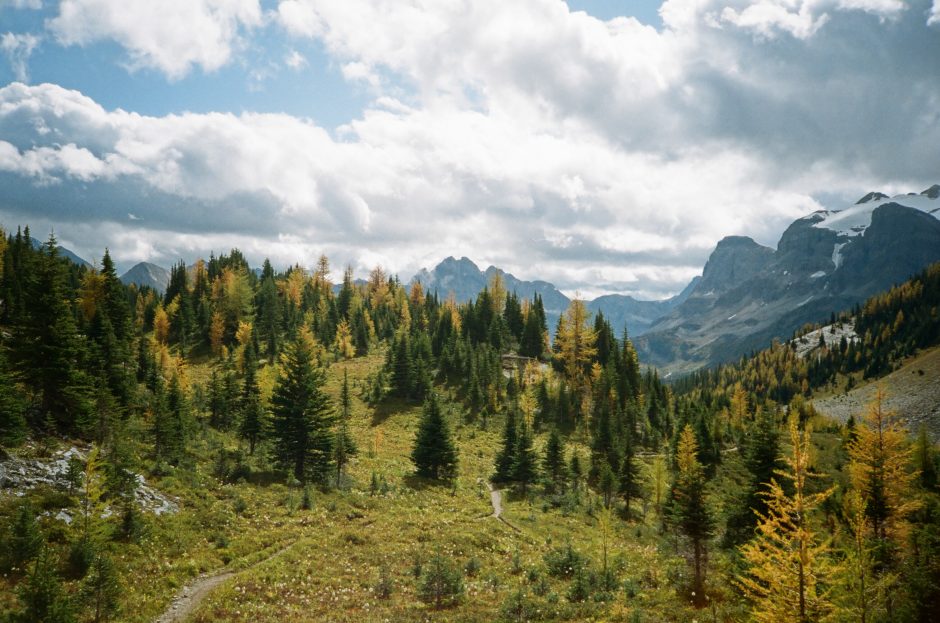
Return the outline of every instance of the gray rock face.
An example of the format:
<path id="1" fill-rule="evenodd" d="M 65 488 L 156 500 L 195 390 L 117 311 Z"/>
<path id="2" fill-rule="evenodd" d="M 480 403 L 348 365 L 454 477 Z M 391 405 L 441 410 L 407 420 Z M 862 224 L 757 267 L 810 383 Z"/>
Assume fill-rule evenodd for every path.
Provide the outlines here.
<path id="1" fill-rule="evenodd" d="M 162 294 L 166 289 L 168 285 L 170 277 L 170 272 L 166 269 L 160 266 L 146 262 L 140 262 L 122 275 L 120 276 L 120 280 L 127 285 L 135 284 L 141 287 L 149 287 Z"/>
<path id="2" fill-rule="evenodd" d="M 818 212 L 795 221 L 783 234 L 775 251 L 760 246 L 747 238 L 722 239 L 707 263 L 703 277 L 688 299 L 653 324 L 636 342 L 641 361 L 658 366 L 667 373 L 683 373 L 704 366 L 733 360 L 748 352 L 768 346 L 773 338 L 787 339 L 804 323 L 826 321 L 831 312 L 840 312 L 912 276 L 940 257 L 940 200 L 930 199 L 931 188 L 918 195 L 889 198 L 873 192 L 845 211 Z"/>
<path id="3" fill-rule="evenodd" d="M 84 463 L 88 449 L 72 447 L 67 450 L 59 452 L 47 459 L 35 459 L 16 457 L 5 457 L 0 463 L 0 495 L 9 495 L 22 496 L 28 490 L 41 485 L 45 485 L 62 489 L 68 489 L 67 476 L 70 460 L 76 459 Z M 135 493 L 135 500 L 141 508 L 157 515 L 178 512 L 179 507 L 176 501 L 149 486 L 141 475 L 135 475 L 138 484 Z M 72 519 L 71 511 L 64 509 L 53 516 L 69 524 Z"/>
<path id="4" fill-rule="evenodd" d="M 728 236 L 720 241 L 704 266 L 702 278 L 692 295 L 701 296 L 723 293 L 758 274 L 772 260 L 774 253 L 773 249 L 761 246 L 749 237 L 739 236 Z"/>

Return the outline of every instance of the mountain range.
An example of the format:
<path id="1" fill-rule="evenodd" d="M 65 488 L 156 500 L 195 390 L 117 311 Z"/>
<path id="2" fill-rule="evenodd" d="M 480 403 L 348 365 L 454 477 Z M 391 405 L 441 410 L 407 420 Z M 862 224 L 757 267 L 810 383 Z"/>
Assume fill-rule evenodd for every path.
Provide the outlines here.
<path id="1" fill-rule="evenodd" d="M 940 185 L 935 185 L 920 193 L 892 196 L 871 192 L 846 209 L 815 212 L 793 222 L 781 237 L 776 249 L 761 246 L 749 237 L 733 236 L 721 240 L 705 265 L 702 277 L 683 302 L 653 323 L 649 330 L 635 341 L 641 361 L 655 365 L 668 374 L 686 372 L 707 365 L 728 361 L 768 345 L 773 338 L 787 338 L 804 323 L 818 322 L 900 282 L 940 258 Z"/>
<path id="2" fill-rule="evenodd" d="M 521 280 L 497 267 L 489 266 L 484 272 L 468 257 L 459 258 L 448 257 L 432 269 L 421 269 L 408 283 L 420 282 L 425 292 L 435 292 L 443 298 L 453 294 L 458 303 L 474 299 L 490 282 L 494 273 L 500 273 L 507 291 L 516 293 L 520 298 L 532 299 L 537 293 L 542 299 L 550 331 L 554 331 L 558 319 L 572 301 L 551 283 L 539 280 L 533 281 Z M 602 312 L 618 334 L 626 326 L 631 335 L 639 335 L 646 331 L 656 320 L 668 313 L 688 296 L 698 281 L 697 276 L 681 293 L 669 299 L 660 301 L 642 301 L 627 295 L 605 295 L 586 303 L 592 313 Z"/>
<path id="3" fill-rule="evenodd" d="M 727 236 L 716 245 L 699 277 L 694 278 L 677 296 L 661 301 L 642 301 L 626 295 L 605 295 L 586 303 L 591 313 L 602 312 L 617 332 L 626 327 L 634 341 L 642 362 L 658 367 L 667 375 L 736 359 L 745 353 L 763 348 L 774 338 L 787 338 L 805 323 L 822 321 L 905 279 L 940 258 L 940 184 L 920 192 L 892 196 L 872 191 L 845 209 L 817 211 L 793 222 L 783 233 L 775 249 L 761 245 L 747 236 Z M 524 298 L 541 296 L 551 332 L 571 300 L 550 282 L 522 280 L 492 265 L 483 271 L 468 257 L 448 257 L 431 269 L 421 269 L 410 281 L 444 298 L 452 293 L 459 302 L 471 301 L 499 272 L 507 289 Z M 120 280 L 164 292 L 169 280 L 168 269 L 143 261 L 122 275 Z M 69 250 L 59 246 L 61 255 L 85 267 L 91 264 Z"/>

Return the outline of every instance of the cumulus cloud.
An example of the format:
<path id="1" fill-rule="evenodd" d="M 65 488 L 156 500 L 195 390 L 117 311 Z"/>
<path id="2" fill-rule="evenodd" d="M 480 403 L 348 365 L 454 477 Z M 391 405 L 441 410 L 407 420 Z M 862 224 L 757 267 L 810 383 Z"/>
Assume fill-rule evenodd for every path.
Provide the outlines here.
<path id="1" fill-rule="evenodd" d="M 128 65 L 131 69 L 152 68 L 162 72 L 172 79 L 184 77 L 195 65 L 212 72 L 229 62 L 234 48 L 238 46 L 241 31 L 259 26 L 262 22 L 262 12 L 258 0 L 163 0 L 159 2 L 148 0 L 62 0 L 57 15 L 46 23 L 62 45 L 84 45 L 103 40 L 113 40 L 125 48 L 130 56 Z"/>
<path id="2" fill-rule="evenodd" d="M 29 33 L 17 33 L 7 32 L 0 36 L 0 48 L 7 57 L 17 81 L 25 82 L 29 81 L 28 64 L 29 58 L 40 43 L 40 37 Z"/>
<path id="3" fill-rule="evenodd" d="M 150 253 L 154 259 L 237 244 L 255 260 L 309 261 L 324 250 L 338 266 L 348 262 L 362 272 L 377 262 L 405 275 L 452 254 L 503 267 L 523 278 L 546 278 L 571 291 L 587 287 L 658 297 L 677 291 L 699 270 L 720 237 L 743 233 L 772 246 L 790 220 L 821 207 L 819 197 L 859 195 L 870 189 L 904 192 L 934 183 L 940 153 L 940 40 L 927 24 L 928 0 L 669 0 L 662 5 L 663 28 L 658 30 L 629 17 L 601 21 L 554 0 L 394 2 L 379 0 L 283 0 L 272 17 L 289 38 L 317 40 L 349 81 L 367 85 L 375 97 L 358 119 L 330 131 L 305 119 L 273 114 L 184 114 L 153 117 L 104 108 L 81 93 L 50 85 L 10 85 L 0 95 L 0 210 L 65 221 L 101 220 L 98 237 L 118 231 L 135 257 Z"/>

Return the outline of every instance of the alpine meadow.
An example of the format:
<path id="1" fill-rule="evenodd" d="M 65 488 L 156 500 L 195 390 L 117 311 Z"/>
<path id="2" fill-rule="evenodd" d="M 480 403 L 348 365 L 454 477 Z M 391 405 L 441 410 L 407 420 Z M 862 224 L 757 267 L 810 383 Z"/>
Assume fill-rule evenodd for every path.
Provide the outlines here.
<path id="1" fill-rule="evenodd" d="M 0 10 L 0 623 L 535 622 L 930 623 L 940 603 L 940 0 L 412 0 L 11 0 Z"/>

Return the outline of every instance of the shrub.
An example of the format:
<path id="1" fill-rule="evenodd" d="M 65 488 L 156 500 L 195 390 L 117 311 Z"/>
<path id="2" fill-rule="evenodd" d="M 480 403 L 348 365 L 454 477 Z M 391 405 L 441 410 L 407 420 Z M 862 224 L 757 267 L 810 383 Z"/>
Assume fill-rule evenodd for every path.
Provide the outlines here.
<path id="1" fill-rule="evenodd" d="M 26 501 L 18 507 L 14 520 L 3 540 L 1 549 L 6 553 L 3 557 L 3 564 L 5 569 L 22 568 L 39 553 L 43 540 L 36 518 L 35 509 Z"/>
<path id="2" fill-rule="evenodd" d="M 54 561 L 50 557 L 48 552 L 44 547 L 36 559 L 32 571 L 19 590 L 19 599 L 23 607 L 21 613 L 13 616 L 11 621 L 26 623 L 42 621 L 53 621 L 57 623 L 73 623 L 75 619 L 75 612 L 62 587 L 61 581 L 55 571 Z"/>
<path id="3" fill-rule="evenodd" d="M 583 568 L 586 562 L 585 558 L 568 543 L 565 546 L 553 549 L 544 556 L 545 563 L 549 574 L 554 577 L 570 577 L 574 575 Z"/>
<path id="4" fill-rule="evenodd" d="M 88 538 L 82 537 L 72 542 L 69 551 L 67 564 L 68 574 L 74 578 L 82 578 L 86 575 L 94 560 L 96 552 L 94 546 Z"/>
<path id="5" fill-rule="evenodd" d="M 389 599 L 393 591 L 393 582 L 390 576 L 388 566 L 383 564 L 380 569 L 379 580 L 375 587 L 375 594 L 380 599 Z"/>
<path id="6" fill-rule="evenodd" d="M 537 603 L 528 597 L 526 593 L 520 589 L 510 594 L 504 601 L 500 609 L 500 621 L 530 621 L 539 620 L 541 616 Z"/>
<path id="7" fill-rule="evenodd" d="M 462 596 L 464 589 L 460 572 L 444 557 L 438 552 L 428 564 L 421 578 L 418 595 L 423 602 L 437 609 L 456 605 Z"/>

